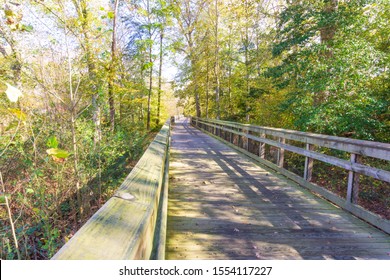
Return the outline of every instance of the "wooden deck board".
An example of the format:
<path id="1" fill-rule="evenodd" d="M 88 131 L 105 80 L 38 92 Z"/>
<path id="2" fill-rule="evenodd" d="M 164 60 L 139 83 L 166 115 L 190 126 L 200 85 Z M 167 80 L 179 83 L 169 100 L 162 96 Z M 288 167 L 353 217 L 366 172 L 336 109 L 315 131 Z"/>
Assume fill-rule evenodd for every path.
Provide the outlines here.
<path id="1" fill-rule="evenodd" d="M 390 236 L 355 217 L 279 175 L 274 174 L 218 141 L 195 129 L 185 122 L 178 122 L 175 126 L 172 136 L 168 214 L 166 259 L 390 259 Z"/>

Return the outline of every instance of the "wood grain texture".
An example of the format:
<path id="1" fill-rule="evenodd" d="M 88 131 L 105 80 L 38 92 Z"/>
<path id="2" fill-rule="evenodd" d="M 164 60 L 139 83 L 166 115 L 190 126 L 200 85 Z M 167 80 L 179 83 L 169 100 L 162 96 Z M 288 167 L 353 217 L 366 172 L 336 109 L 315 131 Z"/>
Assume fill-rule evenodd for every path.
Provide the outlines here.
<path id="1" fill-rule="evenodd" d="M 103 205 L 74 236 L 70 241 L 66 243 L 52 259 L 75 259 L 79 260 L 112 259 L 149 259 L 152 251 L 155 232 L 156 221 L 158 213 L 161 188 L 163 184 L 163 177 L 169 137 L 169 122 L 167 122 L 155 138 L 137 164 L 122 184 L 114 196 Z"/>
<path id="2" fill-rule="evenodd" d="M 355 204 L 358 199 L 350 199 L 352 195 L 356 198 L 358 194 L 358 182 L 359 176 L 355 176 L 355 172 L 366 175 L 385 182 L 390 182 L 390 172 L 385 170 L 375 168 L 365 165 L 360 164 L 360 161 L 351 160 L 349 161 L 313 151 L 313 144 L 306 144 L 306 149 L 288 145 L 266 138 L 265 133 L 261 132 L 261 138 L 250 134 L 245 135 L 241 132 L 243 127 L 250 127 L 249 133 L 257 130 L 262 127 L 244 125 L 237 123 L 227 122 L 218 120 L 196 119 L 200 129 L 213 137 L 217 137 L 210 133 L 210 129 L 220 126 L 220 129 L 232 134 L 236 137 L 247 137 L 259 143 L 266 143 L 279 149 L 284 149 L 306 157 L 304 174 L 303 178 L 281 167 L 280 163 L 277 165 L 244 149 L 237 143 L 232 143 L 220 138 L 217 139 L 254 160 L 263 164 L 282 174 L 308 189 L 313 191 L 348 211 L 388 233 L 390 233 L 390 221 L 383 218 Z M 336 166 L 350 171 L 348 183 L 347 199 L 346 200 L 323 188 L 315 184 L 311 183 L 307 176 L 310 175 L 310 160 L 312 165 L 313 158 Z M 359 154 L 365 154 L 364 147 L 379 148 L 376 152 L 386 151 L 388 144 L 375 142 L 355 140 L 351 139 L 355 148 L 360 144 L 362 149 Z M 343 138 L 331 137 L 330 143 L 324 143 L 324 145 L 332 145 L 339 142 L 343 143 Z M 298 141 L 309 141 L 311 136 L 307 136 L 310 138 L 303 138 Z M 286 135 L 291 136 L 292 131 L 285 130 Z M 311 135 L 303 132 L 296 132 L 300 135 Z M 351 154 L 352 157 L 360 158 L 358 154 Z M 339 150 L 348 151 L 343 149 L 339 147 Z M 356 189 L 351 187 L 356 185 Z M 319 137 L 324 135 L 316 135 Z"/>
<path id="3" fill-rule="evenodd" d="M 168 225 L 166 259 L 390 259 L 390 236 L 382 231 L 364 222 L 282 176 L 272 172 L 268 168 L 260 166 L 253 161 L 227 146 L 192 127 L 186 121 L 176 122 L 172 137 L 168 215 Z"/>
<path id="4" fill-rule="evenodd" d="M 292 180 L 302 186 L 327 199 L 343 209 L 348 211 L 360 218 L 381 229 L 390 235 L 390 221 L 383 218 L 376 214 L 369 211 L 338 196 L 332 192 L 324 188 L 313 183 L 307 181 L 303 178 L 285 169 L 280 168 L 273 163 L 266 160 L 262 159 L 255 155 L 245 150 L 225 141 L 221 139 L 219 140 L 224 143 L 230 147 L 238 151 L 249 158 L 272 169 L 273 171 L 281 174 Z"/>
<path id="5" fill-rule="evenodd" d="M 285 150 L 314 159 L 319 160 L 323 162 L 328 163 L 347 170 L 359 173 L 364 175 L 369 176 L 381 181 L 390 182 L 390 172 L 385 170 L 380 169 L 349 161 L 345 160 L 332 156 L 297 147 L 272 140 L 251 135 L 243 133 L 226 128 L 223 129 L 228 132 L 232 132 L 240 136 L 246 137 L 253 140 L 271 145 L 277 147 L 281 150 Z M 205 122 L 199 121 L 199 123 L 203 123 L 209 126 L 213 127 L 217 127 L 217 125 Z M 280 163 L 278 167 L 281 167 Z M 386 159 L 389 160 L 390 158 Z"/>
<path id="6" fill-rule="evenodd" d="M 351 153 L 378 158 L 379 159 L 390 160 L 390 144 L 370 141 L 325 135 L 291 130 L 278 128 L 264 127 L 219 120 L 210 120 L 199 118 L 193 118 L 199 124 L 202 122 L 210 124 L 218 124 L 230 128 L 238 130 L 240 129 L 244 129 L 259 133 L 263 133 L 274 136 L 320 146 L 345 151 Z"/>

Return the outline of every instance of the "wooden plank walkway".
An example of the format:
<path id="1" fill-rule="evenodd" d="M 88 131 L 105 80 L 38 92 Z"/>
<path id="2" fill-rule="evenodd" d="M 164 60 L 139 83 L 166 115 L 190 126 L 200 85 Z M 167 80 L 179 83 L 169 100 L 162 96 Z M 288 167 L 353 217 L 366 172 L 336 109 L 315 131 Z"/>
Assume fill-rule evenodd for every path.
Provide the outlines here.
<path id="1" fill-rule="evenodd" d="M 175 124 L 172 136 L 166 255 L 166 259 L 390 259 L 390 236 L 307 191 L 284 177 L 274 174 L 237 152 L 211 137 L 190 126 L 187 119 L 183 119 Z"/>

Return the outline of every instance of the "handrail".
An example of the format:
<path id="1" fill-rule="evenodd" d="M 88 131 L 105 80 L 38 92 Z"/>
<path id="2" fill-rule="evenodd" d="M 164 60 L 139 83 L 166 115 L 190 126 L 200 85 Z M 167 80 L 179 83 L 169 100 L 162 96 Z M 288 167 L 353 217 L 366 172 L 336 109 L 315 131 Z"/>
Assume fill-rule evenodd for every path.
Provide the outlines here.
<path id="1" fill-rule="evenodd" d="M 274 169 L 303 186 L 321 195 L 332 202 L 357 216 L 384 230 L 385 232 L 390 233 L 390 221 L 387 220 L 357 205 L 357 190 L 359 185 L 357 173 L 372 177 L 385 182 L 390 182 L 390 172 L 385 170 L 365 165 L 359 162 L 361 156 L 365 156 L 390 161 L 390 144 L 384 143 L 317 134 L 277 128 L 264 127 L 219 120 L 214 120 L 192 117 L 191 124 L 212 135 L 219 137 L 222 141 L 247 155 L 252 158 Z M 311 182 L 310 183 L 313 171 L 313 159 L 321 161 L 344 169 L 349 171 L 347 191 L 347 195 L 346 199 L 341 198 L 333 193 Z M 284 150 L 300 155 L 305 156 L 305 164 L 303 178 L 283 168 L 284 164 Z M 324 147 L 350 153 L 350 161 L 342 159 L 337 157 L 314 151 L 314 146 Z M 265 150 L 265 144 L 278 148 L 277 160 L 277 164 L 267 161 L 264 154 Z M 259 149 L 255 154 L 249 151 L 249 139 L 259 144 Z M 305 149 L 291 144 L 286 144 L 286 139 L 300 142 L 306 145 Z M 241 148 L 239 143 L 234 143 L 233 135 L 238 136 L 241 141 Z M 276 137 L 277 141 L 266 137 Z"/>
<path id="2" fill-rule="evenodd" d="M 165 243 L 166 211 L 166 193 L 167 189 L 170 136 L 170 121 L 168 120 L 162 128 L 136 165 L 116 192 L 76 233 L 51 259 L 57 260 L 64 259 L 91 260 L 102 259 L 141 259 L 164 258 L 165 249 L 156 243 Z"/>

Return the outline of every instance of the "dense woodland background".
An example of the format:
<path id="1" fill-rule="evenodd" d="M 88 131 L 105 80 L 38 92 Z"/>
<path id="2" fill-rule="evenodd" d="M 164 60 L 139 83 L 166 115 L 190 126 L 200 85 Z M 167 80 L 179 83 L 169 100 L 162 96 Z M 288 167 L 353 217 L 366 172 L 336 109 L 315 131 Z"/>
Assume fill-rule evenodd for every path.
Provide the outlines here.
<path id="1" fill-rule="evenodd" d="M 182 0 L 114 0 L 52 0 L 8 1 L 0 0 L 0 183 L 1 259 L 49 259 L 111 195 L 131 169 L 168 116 L 184 110 L 185 114 L 369 140 L 390 142 L 390 117 L 389 113 L 390 91 L 390 0 L 301 0 Z M 378 182 L 369 182 L 362 189 L 362 198 L 374 202 L 373 210 L 389 219 L 390 187 Z M 317 172 L 316 182 L 331 186 L 337 193 L 341 185 L 337 170 L 333 170 L 333 183 L 320 174 L 330 173 L 325 167 L 323 173 Z M 287 165 L 293 166 L 297 159 L 288 158 Z M 385 163 L 379 162 L 380 168 L 390 169 Z"/>

